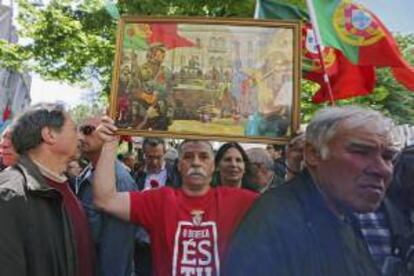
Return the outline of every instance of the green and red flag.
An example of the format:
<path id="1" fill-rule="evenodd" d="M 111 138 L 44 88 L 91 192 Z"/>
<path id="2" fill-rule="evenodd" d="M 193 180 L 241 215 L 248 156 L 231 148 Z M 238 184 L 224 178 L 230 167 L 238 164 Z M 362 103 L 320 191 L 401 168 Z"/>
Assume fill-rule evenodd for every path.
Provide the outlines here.
<path id="1" fill-rule="evenodd" d="M 309 9 L 314 12 L 321 36 L 323 44 L 338 49 L 354 64 L 365 66 L 386 67 L 391 67 L 393 73 L 397 80 L 408 89 L 414 91 L 414 68 L 405 61 L 393 37 L 379 19 L 370 11 L 361 5 L 348 0 L 309 0 Z"/>
<path id="2" fill-rule="evenodd" d="M 178 34 L 177 27 L 177 23 L 163 23 L 145 24 L 129 23 L 125 25 L 125 29 L 123 43 L 124 48 L 138 50 L 145 50 L 149 48 L 151 44 L 157 43 L 161 43 L 168 49 L 172 49 L 180 47 L 194 47 L 195 43 L 182 36 Z"/>
<path id="3" fill-rule="evenodd" d="M 313 97 L 313 102 L 320 103 L 331 100 L 326 83 L 324 81 L 324 73 L 328 75 L 332 89 L 333 99 L 344 99 L 368 94 L 372 92 L 375 84 L 375 74 L 373 66 L 361 66 L 350 63 L 347 59 L 340 51 L 330 47 L 323 47 L 322 52 L 325 72 L 323 70 L 320 57 L 316 45 L 316 39 L 310 23 L 308 14 L 301 9 L 295 6 L 283 3 L 277 0 L 257 0 L 255 16 L 259 18 L 286 19 L 299 19 L 308 23 L 303 24 L 302 33 L 302 69 L 304 78 L 318 83 L 321 87 Z"/>
<path id="4" fill-rule="evenodd" d="M 373 66 L 362 66 L 353 64 L 338 50 L 331 47 L 326 47 L 322 50 L 325 71 L 329 78 L 332 91 L 333 100 L 345 99 L 358 96 L 366 95 L 372 92 L 374 88 L 376 80 L 375 70 Z M 319 56 L 316 48 L 314 34 L 310 24 L 305 24 L 302 33 L 302 49 L 303 55 L 302 59 L 303 73 L 305 78 L 318 83 L 321 87 L 313 97 L 313 102 L 320 103 L 331 100 L 327 87 L 323 79 L 323 72 Z"/>
<path id="5" fill-rule="evenodd" d="M 358 66 L 351 63 L 349 61 L 340 51 L 333 49 L 336 56 L 337 70 L 334 74 L 329 77 L 334 99 L 335 100 L 343 99 L 370 94 L 373 90 L 375 86 L 376 78 L 374 67 L 370 66 Z M 307 78 L 320 84 L 321 87 L 313 97 L 313 103 L 321 103 L 330 100 L 330 95 L 323 82 L 321 75 L 314 74 L 310 74 Z M 317 76 L 314 79 L 313 76 Z"/>

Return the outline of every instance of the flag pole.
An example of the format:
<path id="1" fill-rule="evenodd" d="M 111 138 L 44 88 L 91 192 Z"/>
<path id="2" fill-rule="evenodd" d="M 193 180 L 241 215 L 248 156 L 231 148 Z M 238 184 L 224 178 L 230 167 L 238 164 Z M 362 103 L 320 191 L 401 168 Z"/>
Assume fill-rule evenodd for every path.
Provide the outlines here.
<path id="1" fill-rule="evenodd" d="M 260 4 L 260 0 L 256 0 L 255 10 L 254 15 L 254 19 L 258 19 L 259 17 Z"/>
<path id="2" fill-rule="evenodd" d="M 328 74 L 326 72 L 326 68 L 323 56 L 322 49 L 323 46 L 318 24 L 315 11 L 312 0 L 306 0 L 312 25 L 313 27 L 314 36 L 316 41 L 316 46 L 321 64 L 321 66 L 323 74 L 323 79 L 328 91 L 329 96 L 330 100 L 332 106 L 335 106 L 335 101 L 333 95 L 332 89 L 329 78 Z"/>

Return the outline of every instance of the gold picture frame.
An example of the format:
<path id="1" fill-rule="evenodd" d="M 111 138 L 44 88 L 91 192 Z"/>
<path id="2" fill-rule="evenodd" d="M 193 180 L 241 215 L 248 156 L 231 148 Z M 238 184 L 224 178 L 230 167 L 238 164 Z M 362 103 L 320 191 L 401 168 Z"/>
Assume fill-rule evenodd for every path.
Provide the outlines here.
<path id="1" fill-rule="evenodd" d="M 169 138 L 200 139 L 247 142 L 274 143 L 284 143 L 299 129 L 299 95 L 301 72 L 300 22 L 286 21 L 243 19 L 231 19 L 148 17 L 125 16 L 120 19 L 118 27 L 116 51 L 110 105 L 110 115 L 115 121 L 120 134 L 138 136 L 155 136 Z"/>

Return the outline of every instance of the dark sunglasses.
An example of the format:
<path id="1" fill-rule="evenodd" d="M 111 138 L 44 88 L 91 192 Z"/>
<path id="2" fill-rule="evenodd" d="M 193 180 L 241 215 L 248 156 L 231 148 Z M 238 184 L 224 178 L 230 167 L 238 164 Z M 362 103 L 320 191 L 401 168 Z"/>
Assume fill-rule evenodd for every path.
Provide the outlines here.
<path id="1" fill-rule="evenodd" d="M 84 125 L 80 127 L 79 128 L 79 132 L 86 136 L 88 136 L 92 134 L 96 129 L 96 127 L 94 126 L 88 125 Z"/>

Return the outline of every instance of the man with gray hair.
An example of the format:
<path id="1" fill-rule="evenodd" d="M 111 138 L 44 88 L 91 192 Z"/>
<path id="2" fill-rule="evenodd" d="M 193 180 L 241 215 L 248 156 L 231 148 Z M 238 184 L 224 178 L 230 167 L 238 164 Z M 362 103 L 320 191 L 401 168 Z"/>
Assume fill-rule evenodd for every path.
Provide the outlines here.
<path id="1" fill-rule="evenodd" d="M 329 107 L 318 112 L 307 127 L 304 151 L 306 167 L 299 175 L 277 189 L 273 189 L 261 196 L 241 224 L 233 239 L 225 271 L 226 275 L 342 275 L 353 276 L 380 275 L 380 272 L 372 261 L 360 235 L 354 230 L 351 219 L 354 212 L 366 213 L 374 211 L 380 206 L 390 182 L 393 169 L 392 161 L 397 151 L 392 145 L 391 133 L 393 126 L 392 121 L 376 111 L 359 107 L 350 106 L 346 107 Z"/>
<path id="2" fill-rule="evenodd" d="M 30 108 L 13 121 L 12 141 L 13 145 L 20 158 L 14 166 L 0 173 L 0 220 L 2 224 L 0 228 L 0 275 L 66 276 L 87 276 L 94 275 L 94 257 L 91 238 L 86 217 L 80 204 L 68 185 L 64 172 L 69 161 L 75 158 L 77 150 L 77 138 L 76 127 L 69 115 L 60 104 L 39 104 Z"/>
<path id="3" fill-rule="evenodd" d="M 268 151 L 262 148 L 253 148 L 246 150 L 250 163 L 249 181 L 254 184 L 259 185 L 259 192 L 262 193 L 271 188 L 276 187 L 283 183 L 283 179 L 278 176 L 274 171 L 274 162 L 271 156 Z"/>
<path id="4" fill-rule="evenodd" d="M 235 189 L 228 187 L 211 187 L 210 183 L 214 169 L 214 156 L 211 144 L 207 141 L 189 140 L 183 141 L 179 148 L 179 154 L 178 169 L 182 178 L 182 186 L 175 189 L 166 186 L 141 192 L 116 192 L 115 184 L 114 166 L 117 142 L 117 138 L 114 134 L 117 129 L 110 118 L 104 118 L 98 130 L 105 142 L 95 171 L 94 188 L 95 204 L 107 212 L 118 217 L 136 224 L 142 225 L 150 234 L 153 265 L 153 275 L 219 275 L 223 260 L 226 255 L 229 240 L 238 224 L 257 196 L 255 193 L 242 189 Z"/>

